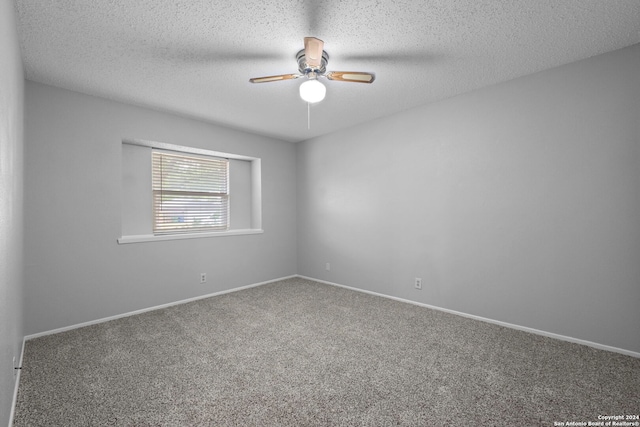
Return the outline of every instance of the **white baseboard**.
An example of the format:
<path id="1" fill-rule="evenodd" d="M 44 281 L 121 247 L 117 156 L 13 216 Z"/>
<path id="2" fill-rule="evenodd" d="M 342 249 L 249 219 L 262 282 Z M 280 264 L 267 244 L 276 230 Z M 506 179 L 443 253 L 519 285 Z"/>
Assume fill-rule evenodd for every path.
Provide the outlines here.
<path id="1" fill-rule="evenodd" d="M 19 367 L 23 366 L 24 348 L 27 340 L 58 333 L 122 318 L 186 303 L 255 287 L 291 278 L 297 277 L 372 295 L 390 299 L 452 314 L 535 334 L 578 344 L 589 346 L 594 348 L 622 354 L 640 359 L 640 353 L 624 349 L 566 336 L 478 316 L 427 304 L 349 286 L 301 275 L 292 275 L 267 281 L 252 284 L 169 303 L 91 321 L 25 336 L 23 340 L 19 363 Z M 13 424 L 19 386 L 21 370 L 18 370 L 15 382 L 13 397 L 9 421 L 9 427 Z"/>
<path id="2" fill-rule="evenodd" d="M 518 325 L 487 318 L 431 305 L 405 299 L 375 292 L 352 287 L 306 276 L 298 275 L 297 277 L 351 290 L 361 292 L 402 302 L 420 306 L 472 319 L 502 326 L 509 328 L 539 335 L 573 343 L 584 345 L 598 349 L 622 354 L 638 358 L 640 358 L 640 353 L 589 341 L 553 333 Z"/>
<path id="3" fill-rule="evenodd" d="M 17 372 L 14 384 L 14 388 L 12 401 L 10 413 L 8 426 L 12 427 L 15 414 L 15 410 L 16 406 L 20 380 L 21 370 L 22 369 L 18 369 Z M 23 336 L 21 351 L 19 360 L 18 367 L 22 367 L 26 339 Z"/>
<path id="4" fill-rule="evenodd" d="M 140 314 L 151 311 L 162 309 L 195 301 L 224 294 L 243 290 L 291 278 L 299 277 L 296 275 L 292 275 L 275 279 L 243 286 L 199 296 L 177 301 L 155 306 L 107 317 L 68 326 L 25 336 L 24 341 L 40 337 L 68 331 L 109 321 Z"/>
<path id="5" fill-rule="evenodd" d="M 553 333 L 518 325 L 487 318 L 427 304 L 401 298 L 318 279 L 301 275 L 293 275 L 243 286 L 231 289 L 164 304 L 95 320 L 42 332 L 25 336 L 23 342 L 23 354 L 24 352 L 24 341 L 48 335 L 54 334 L 130 316 L 191 302 L 215 296 L 238 291 L 296 277 L 373 295 L 449 313 L 473 319 L 535 334 L 570 342 L 585 345 L 599 349 L 609 351 L 640 358 L 640 353 L 589 341 Z M 20 366 L 22 366 L 22 354 L 21 356 Z"/>

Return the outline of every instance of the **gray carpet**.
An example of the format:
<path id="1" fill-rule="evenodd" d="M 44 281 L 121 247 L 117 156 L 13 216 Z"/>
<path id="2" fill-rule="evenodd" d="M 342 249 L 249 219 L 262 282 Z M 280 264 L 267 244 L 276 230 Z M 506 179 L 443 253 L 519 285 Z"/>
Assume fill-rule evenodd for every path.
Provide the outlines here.
<path id="1" fill-rule="evenodd" d="M 32 340 L 26 342 L 14 426 L 486 426 L 552 426 L 556 422 L 597 422 L 599 415 L 638 414 L 640 410 L 640 359 L 568 343 L 362 293 L 300 279 L 291 279 Z"/>

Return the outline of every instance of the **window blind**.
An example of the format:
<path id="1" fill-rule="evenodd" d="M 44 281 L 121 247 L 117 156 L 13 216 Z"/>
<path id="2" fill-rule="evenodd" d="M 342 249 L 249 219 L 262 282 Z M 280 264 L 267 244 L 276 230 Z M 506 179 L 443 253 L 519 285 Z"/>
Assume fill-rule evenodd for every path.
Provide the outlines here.
<path id="1" fill-rule="evenodd" d="M 228 171 L 228 160 L 221 158 L 192 156 L 152 150 L 153 221 L 153 234 L 164 234 L 221 230 L 227 230 L 229 218 Z"/>

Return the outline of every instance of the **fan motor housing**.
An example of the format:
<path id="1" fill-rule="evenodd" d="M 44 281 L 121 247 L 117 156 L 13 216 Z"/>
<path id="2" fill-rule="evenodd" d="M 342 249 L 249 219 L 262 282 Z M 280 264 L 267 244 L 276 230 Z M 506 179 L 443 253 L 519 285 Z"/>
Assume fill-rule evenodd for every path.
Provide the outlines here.
<path id="1" fill-rule="evenodd" d="M 305 50 L 303 49 L 296 54 L 296 59 L 298 63 L 299 67 L 299 72 L 307 76 L 310 73 L 315 73 L 321 75 L 326 72 L 326 66 L 329 60 L 329 56 L 327 52 L 323 50 L 322 54 L 321 63 L 319 67 L 311 67 L 307 64 L 305 54 Z"/>

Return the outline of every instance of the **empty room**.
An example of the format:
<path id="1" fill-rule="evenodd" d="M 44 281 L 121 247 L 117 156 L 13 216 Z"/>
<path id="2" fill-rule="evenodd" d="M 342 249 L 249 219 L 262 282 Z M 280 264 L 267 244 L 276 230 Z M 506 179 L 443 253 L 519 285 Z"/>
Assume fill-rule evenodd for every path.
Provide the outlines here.
<path id="1" fill-rule="evenodd" d="M 640 4 L 637 0 L 479 1 L 314 1 L 0 0 L 0 426 L 640 426 Z"/>

